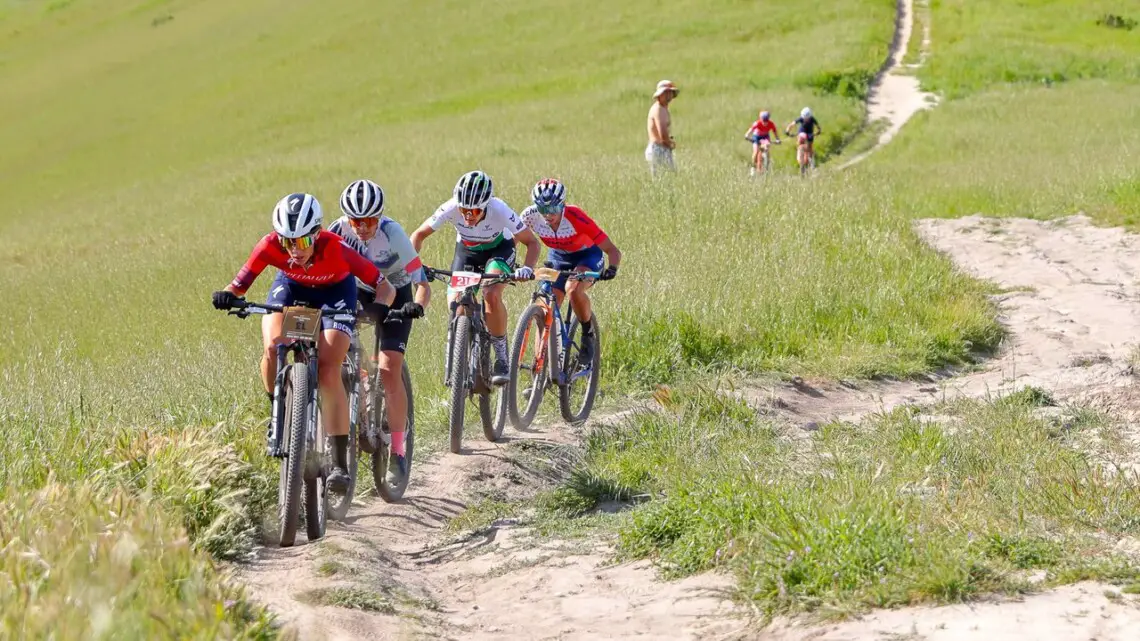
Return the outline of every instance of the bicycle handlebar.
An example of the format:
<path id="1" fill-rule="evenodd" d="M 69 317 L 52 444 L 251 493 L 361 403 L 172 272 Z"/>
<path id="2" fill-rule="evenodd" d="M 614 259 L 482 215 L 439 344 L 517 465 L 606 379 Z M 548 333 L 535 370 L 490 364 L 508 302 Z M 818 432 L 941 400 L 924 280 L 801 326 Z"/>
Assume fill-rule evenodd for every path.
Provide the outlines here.
<path id="1" fill-rule="evenodd" d="M 552 282 L 564 276 L 569 280 L 588 280 L 586 279 L 598 280 L 602 280 L 602 273 L 595 271 L 586 271 L 582 272 L 569 270 L 558 270 L 544 267 L 536 271 L 536 278 L 540 280 L 548 281 Z"/>
<path id="2" fill-rule="evenodd" d="M 481 278 L 480 285 L 504 283 L 514 283 L 523 279 L 518 279 L 512 274 L 489 273 L 482 273 Z M 439 278 L 440 276 L 449 277 L 453 275 L 453 272 L 449 270 L 437 269 L 426 266 L 424 266 L 425 274 L 428 280 L 438 280 L 442 282 L 447 282 L 445 278 Z"/>
<path id="3" fill-rule="evenodd" d="M 259 314 L 284 313 L 286 306 L 264 303 L 252 303 L 240 298 L 234 301 L 228 314 L 237 316 L 241 318 L 246 318 L 252 314 Z M 319 310 L 322 317 L 330 317 L 337 321 L 346 322 L 352 322 L 356 320 L 356 314 L 342 310 L 317 308 L 311 305 L 297 304 L 293 307 L 305 307 L 311 309 Z"/>

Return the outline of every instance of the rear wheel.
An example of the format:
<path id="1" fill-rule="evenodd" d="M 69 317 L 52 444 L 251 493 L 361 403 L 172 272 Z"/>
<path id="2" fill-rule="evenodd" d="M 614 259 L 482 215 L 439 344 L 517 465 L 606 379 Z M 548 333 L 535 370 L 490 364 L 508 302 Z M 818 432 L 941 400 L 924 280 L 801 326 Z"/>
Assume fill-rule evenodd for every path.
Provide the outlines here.
<path id="1" fill-rule="evenodd" d="M 549 356 L 549 351 L 544 341 L 545 311 L 543 307 L 537 304 L 531 304 L 521 315 L 513 338 L 510 365 L 510 376 L 505 395 L 505 401 L 512 425 L 517 429 L 526 429 L 532 422 L 542 402 L 547 382 L 547 373 L 546 360 Z M 520 413 L 520 400 L 523 409 Z"/>
<path id="2" fill-rule="evenodd" d="M 579 356 L 582 337 L 578 319 L 574 318 L 567 329 L 570 338 L 568 346 L 562 360 L 566 384 L 560 387 L 560 408 L 563 419 L 572 424 L 582 423 L 588 418 L 595 400 L 600 376 L 600 328 L 595 312 L 592 323 L 594 330 L 594 350 L 590 363 L 581 363 Z"/>
<path id="3" fill-rule="evenodd" d="M 450 384 L 451 388 L 450 409 L 450 452 L 459 453 L 461 449 L 464 421 L 465 406 L 468 393 L 467 381 L 469 373 L 469 360 L 471 349 L 471 320 L 466 316 L 457 316 L 455 322 L 455 329 L 453 335 Z"/>
<path id="4" fill-rule="evenodd" d="M 494 385 L 491 381 L 492 345 L 485 337 L 480 339 L 480 370 L 484 379 L 486 392 L 479 394 L 479 407 L 481 423 L 485 437 L 488 441 L 495 442 L 501 437 L 505 424 L 505 413 L 503 405 L 506 395 L 506 385 Z"/>
<path id="5" fill-rule="evenodd" d="M 279 487 L 279 546 L 284 547 L 294 546 L 299 520 L 303 467 L 305 451 L 305 432 L 309 398 L 312 392 L 309 388 L 308 371 L 305 363 L 293 363 L 289 367 L 285 380 L 284 390 L 285 400 L 285 412 L 282 418 L 285 422 L 283 432 L 288 440 L 285 448 L 287 456 L 281 460 Z"/>
<path id="6" fill-rule="evenodd" d="M 328 491 L 325 476 L 321 475 L 314 479 L 305 481 L 305 509 L 307 537 L 310 542 L 322 539 L 326 531 L 327 519 L 327 497 Z"/>
<path id="7" fill-rule="evenodd" d="M 391 463 L 391 457 L 390 446 L 383 446 L 372 456 L 372 470 L 374 482 L 378 492 L 383 500 L 390 503 L 398 501 L 402 498 L 410 480 L 414 450 L 414 400 L 409 369 L 406 360 L 403 365 L 402 376 L 407 398 L 407 421 L 405 435 L 405 453 L 406 473 L 401 483 L 389 483 L 388 473 Z M 375 419 L 382 426 L 386 416 L 386 412 L 376 412 Z M 378 398 L 374 401 L 377 408 L 383 407 L 383 398 Z M 378 393 L 383 397 L 382 389 Z"/>

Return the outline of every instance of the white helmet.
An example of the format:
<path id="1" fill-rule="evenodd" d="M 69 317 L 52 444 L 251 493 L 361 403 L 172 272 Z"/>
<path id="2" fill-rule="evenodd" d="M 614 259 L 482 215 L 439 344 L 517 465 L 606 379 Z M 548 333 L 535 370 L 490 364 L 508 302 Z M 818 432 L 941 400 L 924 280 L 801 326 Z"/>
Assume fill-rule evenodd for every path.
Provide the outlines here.
<path id="1" fill-rule="evenodd" d="M 315 196 L 305 193 L 294 193 L 286 196 L 279 201 L 273 210 L 272 221 L 274 229 L 281 237 L 293 239 L 308 235 L 321 226 L 322 218 L 321 207 Z"/>
<path id="2" fill-rule="evenodd" d="M 812 117 L 812 111 L 809 107 L 805 107 L 801 112 L 801 118 L 808 118 Z"/>
<path id="3" fill-rule="evenodd" d="M 348 185 L 342 193 L 340 200 L 340 206 L 342 210 L 351 219 L 369 218 L 378 218 L 382 215 L 385 205 L 385 196 L 381 187 L 369 179 L 359 179 Z"/>
<path id="4" fill-rule="evenodd" d="M 484 209 L 493 197 L 493 185 L 490 177 L 481 171 L 476 170 L 464 174 L 457 183 L 454 189 L 454 196 L 459 207 L 467 209 Z"/>

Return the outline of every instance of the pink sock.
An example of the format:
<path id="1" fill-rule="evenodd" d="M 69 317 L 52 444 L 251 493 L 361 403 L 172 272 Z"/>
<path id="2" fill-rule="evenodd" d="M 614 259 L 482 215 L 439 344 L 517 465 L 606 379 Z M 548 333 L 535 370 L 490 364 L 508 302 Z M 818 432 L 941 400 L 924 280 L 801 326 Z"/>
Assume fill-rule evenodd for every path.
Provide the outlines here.
<path id="1" fill-rule="evenodd" d="M 394 453 L 400 456 L 406 456 L 405 447 L 405 431 L 391 431 L 391 437 L 392 441 L 391 448 Z"/>

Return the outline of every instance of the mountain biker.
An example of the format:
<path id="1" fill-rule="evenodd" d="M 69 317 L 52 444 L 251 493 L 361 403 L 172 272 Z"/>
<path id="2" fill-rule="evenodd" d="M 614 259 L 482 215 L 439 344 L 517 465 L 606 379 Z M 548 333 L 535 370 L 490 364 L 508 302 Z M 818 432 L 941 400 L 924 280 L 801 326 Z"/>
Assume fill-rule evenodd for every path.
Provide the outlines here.
<path id="1" fill-rule="evenodd" d="M 796 125 L 798 129 L 797 163 L 801 166 L 807 163 L 808 157 L 803 153 L 814 154 L 813 144 L 815 136 L 823 132 L 810 107 L 804 107 L 799 118 L 788 124 L 785 130 L 786 135 L 790 135 L 792 126 Z"/>
<path id="2" fill-rule="evenodd" d="M 494 196 L 491 178 L 483 172 L 477 170 L 466 173 L 458 180 L 451 198 L 442 204 L 411 236 L 412 245 L 418 253 L 424 240 L 446 223 L 450 223 L 457 229 L 457 239 L 451 271 L 474 271 L 491 274 L 513 274 L 520 279 L 531 279 L 541 250 L 541 244 L 507 204 Z M 508 381 L 507 348 L 507 316 L 502 297 L 504 283 L 486 287 L 484 305 L 486 325 L 491 335 L 496 357 L 492 372 L 492 384 L 503 385 Z M 523 267 L 514 268 L 516 239 L 527 245 Z M 449 297 L 449 303 L 454 301 L 457 293 Z"/>
<path id="3" fill-rule="evenodd" d="M 404 388 L 402 372 L 406 347 L 411 331 L 413 318 L 421 318 L 430 299 L 430 290 L 419 256 L 401 225 L 384 214 L 385 196 L 383 189 L 371 180 L 361 179 L 349 184 L 341 194 L 340 207 L 344 215 L 329 225 L 329 231 L 338 235 L 376 266 L 395 290 L 395 297 L 391 304 L 392 309 L 399 309 L 403 318 L 375 324 L 379 337 L 380 352 L 374 355 L 385 393 L 388 419 L 392 441 L 392 468 L 389 472 L 393 483 L 400 484 L 407 471 L 404 435 L 407 418 L 407 392 Z M 364 306 L 364 313 L 375 322 L 374 290 L 365 282 L 358 280 L 358 298 Z"/>
<path id="4" fill-rule="evenodd" d="M 763 172 L 762 160 L 764 151 L 769 149 L 771 136 L 775 136 L 775 143 L 780 144 L 776 125 L 771 120 L 769 111 L 761 111 L 758 118 L 750 127 L 746 133 L 746 138 L 753 143 L 752 167 L 749 174 L 755 176 L 758 172 Z"/>
<path id="5" fill-rule="evenodd" d="M 616 276 L 622 254 L 606 234 L 580 207 L 566 204 L 565 186 L 556 179 L 542 179 L 532 189 L 532 204 L 520 215 L 525 225 L 534 232 L 549 249 L 547 264 L 558 270 L 602 271 L 601 280 L 610 280 Z M 587 293 L 592 285 L 591 281 L 571 281 L 567 287 L 567 276 L 561 276 L 553 285 L 557 302 L 560 307 L 567 292 L 570 296 L 570 304 L 582 327 L 581 363 L 592 362 L 594 350 L 594 337 L 591 301 Z M 603 252 L 609 261 L 603 272 Z"/>
<path id="6" fill-rule="evenodd" d="M 380 302 L 376 311 L 379 319 L 385 318 L 396 291 L 374 265 L 335 234 L 321 229 L 322 211 L 316 197 L 306 193 L 293 193 L 282 198 L 274 208 L 272 216 L 273 232 L 265 236 L 257 243 L 245 264 L 226 288 L 213 293 L 213 306 L 218 309 L 228 309 L 244 294 L 267 266 L 277 267 L 278 272 L 270 286 L 267 304 L 292 306 L 297 300 L 327 308 L 356 310 L 357 290 L 353 276 L 373 285 Z M 342 493 L 347 489 L 348 399 L 341 378 L 341 367 L 350 345 L 353 323 L 322 318 L 322 330 L 318 347 L 318 372 L 323 428 L 334 440 L 334 466 L 327 481 L 329 490 Z M 266 314 L 262 322 L 263 351 L 261 369 L 264 386 L 272 405 L 277 362 L 276 346 L 282 333 L 283 313 Z"/>

